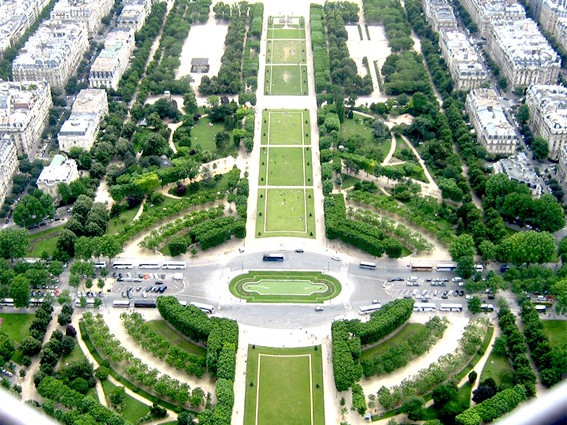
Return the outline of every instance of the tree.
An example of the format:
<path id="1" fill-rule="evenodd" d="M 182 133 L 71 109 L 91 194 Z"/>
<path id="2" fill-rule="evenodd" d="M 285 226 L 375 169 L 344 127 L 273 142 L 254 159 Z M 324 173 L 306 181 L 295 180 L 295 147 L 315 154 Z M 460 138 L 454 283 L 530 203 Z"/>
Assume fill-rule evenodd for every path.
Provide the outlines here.
<path id="1" fill-rule="evenodd" d="M 473 391 L 473 395 L 472 400 L 476 403 L 478 404 L 492 397 L 496 394 L 496 388 L 492 386 L 486 385 L 482 385 L 477 388 L 477 389 Z"/>
<path id="2" fill-rule="evenodd" d="M 483 262 L 487 263 L 492 260 L 496 257 L 496 251 L 497 253 L 496 246 L 489 240 L 483 240 L 478 247 L 479 252 Z"/>
<path id="3" fill-rule="evenodd" d="M 474 371 L 474 370 L 470 372 L 468 376 L 468 380 L 471 385 L 476 381 L 478 375 L 476 371 Z"/>
<path id="4" fill-rule="evenodd" d="M 33 196 L 27 195 L 19 202 L 14 211 L 14 222 L 21 227 L 29 228 L 40 224 L 45 217 L 46 213 L 44 208 L 40 200 Z"/>
<path id="5" fill-rule="evenodd" d="M 476 314 L 481 312 L 482 311 L 481 307 L 481 303 L 482 303 L 480 298 L 476 296 L 473 296 L 468 302 L 468 308 L 471 313 Z"/>
<path id="6" fill-rule="evenodd" d="M 227 131 L 223 131 L 218 133 L 215 135 L 215 143 L 217 150 L 221 150 L 225 149 L 228 144 L 230 140 L 230 135 Z"/>
<path id="7" fill-rule="evenodd" d="M 99 238 L 99 243 L 97 251 L 101 256 L 105 256 L 110 260 L 115 257 L 122 252 L 122 246 L 117 238 L 112 235 L 106 234 Z"/>
<path id="8" fill-rule="evenodd" d="M 519 265 L 536 263 L 541 264 L 551 260 L 555 252 L 555 242 L 553 236 L 547 232 L 527 231 L 529 232 L 519 232 L 512 235 L 503 240 L 501 244 L 501 256 L 507 261 Z"/>
<path id="9" fill-rule="evenodd" d="M 541 137 L 537 136 L 532 143 L 532 151 L 535 158 L 539 161 L 544 160 L 549 154 L 549 145 L 547 141 Z"/>
<path id="10" fill-rule="evenodd" d="M 170 251 L 171 256 L 176 256 L 185 253 L 187 250 L 188 244 L 187 239 L 181 236 L 177 236 L 177 237 L 172 238 L 168 244 L 168 247 Z"/>
<path id="11" fill-rule="evenodd" d="M 64 269 L 62 261 L 54 260 L 48 265 L 47 271 L 50 273 L 54 276 L 58 276 L 61 275 Z"/>
<path id="12" fill-rule="evenodd" d="M 72 231 L 65 229 L 60 232 L 56 245 L 58 250 L 61 252 L 67 253 L 70 257 L 74 256 L 75 244 L 77 237 Z"/>
<path id="13" fill-rule="evenodd" d="M 159 156 L 165 153 L 168 147 L 168 143 L 166 139 L 159 133 L 150 133 L 142 142 L 143 155 L 146 156 L 156 155 Z"/>
<path id="14" fill-rule="evenodd" d="M 14 299 L 14 306 L 19 308 L 20 307 L 28 307 L 30 298 L 30 287 L 28 278 L 23 275 L 17 275 L 12 281 L 10 288 L 10 297 Z"/>
<path id="15" fill-rule="evenodd" d="M 471 235 L 467 234 L 462 234 L 453 240 L 449 248 L 449 252 L 452 258 L 457 264 L 457 269 L 456 271 L 459 276 L 466 278 L 470 277 L 474 271 L 474 262 L 475 248 L 474 241 Z"/>
<path id="16" fill-rule="evenodd" d="M 3 365 L 10 360 L 15 351 L 15 346 L 13 340 L 4 332 L 0 330 L 0 365 Z"/>
<path id="17" fill-rule="evenodd" d="M 565 314 L 567 311 L 567 279 L 564 278 L 555 283 L 552 287 L 552 292 L 555 296 L 557 301 L 555 307 L 557 314 Z"/>
<path id="18" fill-rule="evenodd" d="M 115 406 L 119 406 L 123 404 L 125 402 L 126 396 L 125 389 L 123 386 L 119 386 L 121 387 L 118 387 L 111 393 L 109 398 L 111 403 Z"/>
<path id="19" fill-rule="evenodd" d="M 6 259 L 17 259 L 25 256 L 29 245 L 29 232 L 22 229 L 5 229 L 0 231 L 0 257 Z"/>
<path id="20" fill-rule="evenodd" d="M 424 402 L 422 398 L 418 397 L 412 397 L 406 401 L 402 406 L 400 410 L 404 413 L 406 413 L 409 419 L 413 421 L 421 420 L 423 416 L 423 404 Z"/>
<path id="21" fill-rule="evenodd" d="M 189 411 L 185 411 L 181 413 L 180 413 L 177 420 L 178 425 L 193 425 L 194 421 L 197 417 L 193 414 L 194 413 Z"/>
<path id="22" fill-rule="evenodd" d="M 523 103 L 518 109 L 516 116 L 520 124 L 526 124 L 529 119 L 530 114 L 529 113 L 529 109 L 527 105 Z"/>
<path id="23" fill-rule="evenodd" d="M 436 406 L 441 407 L 450 401 L 457 399 L 457 389 L 455 385 L 449 384 L 444 384 L 436 387 L 433 391 L 432 396 Z"/>

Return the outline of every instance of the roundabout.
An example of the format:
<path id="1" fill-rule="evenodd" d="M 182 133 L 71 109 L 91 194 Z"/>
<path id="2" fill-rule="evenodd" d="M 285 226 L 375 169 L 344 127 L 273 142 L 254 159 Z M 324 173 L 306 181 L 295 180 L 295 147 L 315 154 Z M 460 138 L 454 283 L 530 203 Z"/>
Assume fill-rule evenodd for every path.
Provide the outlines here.
<path id="1" fill-rule="evenodd" d="M 340 282 L 335 278 L 320 272 L 288 271 L 252 271 L 236 277 L 229 283 L 230 292 L 235 296 L 252 303 L 319 303 L 334 298 L 340 293 L 342 288 Z"/>

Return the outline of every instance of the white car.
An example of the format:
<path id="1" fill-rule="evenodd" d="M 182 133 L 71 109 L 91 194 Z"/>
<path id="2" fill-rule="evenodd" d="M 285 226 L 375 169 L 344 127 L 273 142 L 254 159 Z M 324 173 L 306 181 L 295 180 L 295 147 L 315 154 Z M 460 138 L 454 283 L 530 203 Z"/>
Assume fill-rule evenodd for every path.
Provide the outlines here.
<path id="1" fill-rule="evenodd" d="M 338 256 L 331 256 L 331 259 L 337 261 L 341 261 L 341 258 Z"/>

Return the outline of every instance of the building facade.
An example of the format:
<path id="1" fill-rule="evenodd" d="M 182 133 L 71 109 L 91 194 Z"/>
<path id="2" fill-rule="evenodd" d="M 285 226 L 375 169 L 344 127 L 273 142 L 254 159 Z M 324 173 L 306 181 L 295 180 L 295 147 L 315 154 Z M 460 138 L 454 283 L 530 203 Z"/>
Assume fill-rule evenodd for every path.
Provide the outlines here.
<path id="1" fill-rule="evenodd" d="M 85 24 L 89 37 L 94 36 L 100 27 L 102 18 L 110 12 L 113 4 L 113 0 L 59 0 L 54 7 L 51 13 L 51 19 L 56 21 L 67 22 L 75 22 Z"/>
<path id="2" fill-rule="evenodd" d="M 542 178 L 538 176 L 524 152 L 517 153 L 518 154 L 508 158 L 501 159 L 494 164 L 493 170 L 494 174 L 501 173 L 505 174 L 509 179 L 523 183 L 530 188 L 532 196 L 538 198 L 543 194 L 543 183 Z"/>
<path id="3" fill-rule="evenodd" d="M 61 22 L 50 20 L 41 24 L 37 31 L 29 38 L 12 64 L 12 69 L 14 81 L 46 81 L 53 87 L 64 88 L 69 78 L 75 71 L 88 47 L 87 29 L 83 23 Z"/>
<path id="4" fill-rule="evenodd" d="M 12 185 L 12 179 L 18 168 L 17 150 L 15 144 L 12 140 L 12 137 L 8 135 L 3 135 L 0 139 L 0 205 L 3 204 L 6 197 L 10 192 Z"/>
<path id="5" fill-rule="evenodd" d="M 506 117 L 503 106 L 500 101 L 497 93 L 492 89 L 483 89 L 482 88 L 472 90 L 468 93 L 465 104 L 466 110 L 473 125 L 475 130 L 478 142 L 484 146 L 488 153 L 496 155 L 511 155 L 515 153 L 518 140 L 514 129 Z"/>
<path id="6" fill-rule="evenodd" d="M 123 3 L 123 9 L 117 19 L 116 26 L 119 28 L 131 28 L 135 31 L 139 31 L 145 22 L 145 21 L 151 10 L 152 0 L 125 0 Z"/>
<path id="7" fill-rule="evenodd" d="M 559 19 L 563 18 L 567 18 L 567 0 L 543 0 L 541 6 L 541 11 L 539 17 L 539 22 L 544 31 L 557 36 L 556 30 Z"/>
<path id="8" fill-rule="evenodd" d="M 528 125 L 534 134 L 541 137 L 547 141 L 549 145 L 549 159 L 558 160 L 562 149 L 567 143 L 567 88 L 557 85 L 533 85 L 528 88 L 526 92 L 526 103 L 528 106 L 530 114 Z"/>
<path id="9" fill-rule="evenodd" d="M 50 164 L 44 168 L 38 178 L 37 183 L 38 188 L 44 192 L 49 194 L 55 198 L 58 196 L 57 187 L 60 183 L 64 183 L 68 184 L 80 177 L 78 172 L 77 163 L 73 160 L 59 154 L 54 156 Z"/>
<path id="10" fill-rule="evenodd" d="M 482 37 L 488 38 L 490 35 L 491 26 L 499 22 L 508 22 L 518 20 L 523 20 L 526 16 L 524 8 L 515 0 L 461 0 L 461 3 L 478 27 Z"/>
<path id="11" fill-rule="evenodd" d="M 130 28 L 117 29 L 109 33 L 105 42 L 104 48 L 92 64 L 89 76 L 89 86 L 92 88 L 110 88 L 117 89 L 120 79 L 128 67 L 130 56 L 135 48 L 134 30 Z"/>
<path id="12" fill-rule="evenodd" d="M 529 18 L 524 20 L 500 25 L 493 25 L 492 30 L 492 36 L 488 45 L 492 58 L 498 65 L 512 88 L 534 84 L 554 84 L 557 80 L 561 63 L 560 58 L 540 32 L 535 22 Z"/>
<path id="13" fill-rule="evenodd" d="M 557 173 L 556 177 L 561 186 L 564 191 L 567 191 L 567 144 L 563 144 L 560 149 L 559 160 L 557 166 Z"/>
<path id="14" fill-rule="evenodd" d="M 425 0 L 423 5 L 426 18 L 434 30 L 438 32 L 442 29 L 458 29 L 458 24 L 451 5 L 445 0 Z"/>
<path id="15" fill-rule="evenodd" d="M 464 32 L 458 29 L 453 29 L 447 30 L 443 29 L 440 33 L 439 43 L 442 55 L 448 65 L 456 89 L 464 91 L 479 87 L 487 80 L 488 74 L 477 53 L 473 46 Z"/>
<path id="16" fill-rule="evenodd" d="M 36 20 L 41 12 L 48 4 L 50 0 L 4 0 L 0 5 L 0 58 L 6 49 L 12 47 L 20 38 L 24 33 Z"/>
<path id="17" fill-rule="evenodd" d="M 42 133 L 46 126 L 52 101 L 49 84 L 45 82 L 0 82 L 0 136 L 10 135 L 19 155 L 27 155 L 33 160 L 38 149 Z"/>
<path id="18" fill-rule="evenodd" d="M 63 124 L 58 135 L 59 147 L 61 151 L 68 152 L 74 147 L 90 150 L 95 140 L 100 127 L 101 120 L 108 112 L 108 104 L 106 91 L 102 89 L 83 89 L 78 95 L 73 106 L 71 116 Z"/>
<path id="19" fill-rule="evenodd" d="M 558 20 L 555 31 L 556 35 L 556 39 L 564 50 L 567 51 L 567 18 L 563 18 Z"/>

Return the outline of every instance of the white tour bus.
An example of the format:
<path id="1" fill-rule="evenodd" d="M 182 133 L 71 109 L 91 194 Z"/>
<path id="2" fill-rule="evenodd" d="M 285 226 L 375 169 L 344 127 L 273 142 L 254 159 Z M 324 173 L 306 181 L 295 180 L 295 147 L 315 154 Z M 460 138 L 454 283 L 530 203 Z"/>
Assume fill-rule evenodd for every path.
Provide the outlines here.
<path id="1" fill-rule="evenodd" d="M 493 312 L 494 310 L 494 305 L 492 304 L 481 304 L 481 307 L 482 311 L 487 312 Z"/>
<path id="2" fill-rule="evenodd" d="M 195 302 L 191 302 L 190 304 L 195 307 L 199 308 L 202 311 L 208 314 L 212 314 L 214 311 L 214 307 L 211 305 Z"/>
<path id="3" fill-rule="evenodd" d="M 160 263 L 152 262 L 146 262 L 144 263 L 140 263 L 138 264 L 138 268 L 143 269 L 159 269 L 160 267 Z"/>
<path id="4" fill-rule="evenodd" d="M 187 266 L 186 262 L 182 261 L 169 261 L 164 263 L 163 262 L 162 268 L 165 269 L 185 269 L 188 267 Z"/>
<path id="5" fill-rule="evenodd" d="M 440 311 L 459 312 L 463 311 L 463 305 L 461 304 L 450 304 L 446 303 L 440 305 Z"/>
<path id="6" fill-rule="evenodd" d="M 448 262 L 446 263 L 440 263 L 436 265 L 436 270 L 439 272 L 443 272 L 447 271 L 452 272 L 450 271 L 455 271 L 457 267 L 457 265 L 456 263 Z"/>
<path id="7" fill-rule="evenodd" d="M 376 263 L 363 261 L 360 261 L 360 263 L 359 267 L 362 268 L 373 270 L 375 270 L 377 266 Z"/>
<path id="8" fill-rule="evenodd" d="M 547 310 L 547 306 L 543 305 L 535 305 L 535 310 L 539 313 L 545 313 Z"/>
<path id="9" fill-rule="evenodd" d="M 14 299 L 12 298 L 5 298 L 0 300 L 0 305 L 3 306 L 14 306 Z"/>
<path id="10" fill-rule="evenodd" d="M 363 315 L 372 313 L 381 309 L 382 306 L 379 304 L 371 304 L 373 305 L 363 306 L 359 307 L 359 314 L 361 314 Z"/>
<path id="11" fill-rule="evenodd" d="M 98 269 L 102 269 L 107 267 L 107 262 L 105 261 L 98 261 L 94 262 L 94 267 Z"/>
<path id="12" fill-rule="evenodd" d="M 422 311 L 425 312 L 431 312 L 436 311 L 437 307 L 437 305 L 433 303 L 429 303 L 418 302 L 414 303 L 413 311 L 418 312 Z"/>
<path id="13" fill-rule="evenodd" d="M 115 269 L 133 269 L 134 267 L 135 266 L 131 263 L 129 262 L 117 261 L 113 263 L 112 266 Z"/>
<path id="14" fill-rule="evenodd" d="M 129 308 L 130 306 L 130 300 L 114 300 L 113 303 L 113 307 L 118 308 Z"/>

